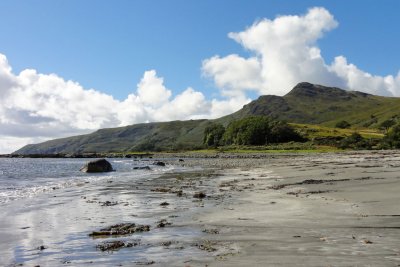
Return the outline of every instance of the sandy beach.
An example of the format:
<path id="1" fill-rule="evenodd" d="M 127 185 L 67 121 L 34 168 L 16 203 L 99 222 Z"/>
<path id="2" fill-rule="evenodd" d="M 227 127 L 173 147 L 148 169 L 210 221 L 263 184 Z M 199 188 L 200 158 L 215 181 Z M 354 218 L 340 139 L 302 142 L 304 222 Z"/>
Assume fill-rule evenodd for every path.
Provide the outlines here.
<path id="1" fill-rule="evenodd" d="M 31 199 L 24 199 L 1 208 L 3 213 L 0 221 L 1 251 L 0 261 L 6 266 L 134 266 L 138 265 L 161 266 L 400 266 L 400 194 L 400 152 L 393 151 L 311 154 L 221 154 L 204 157 L 197 155 L 167 154 L 158 159 L 176 168 L 172 171 L 138 180 L 106 180 L 94 183 L 84 183 L 77 188 L 59 190 Z M 132 232 L 128 234 L 99 236 L 89 236 L 110 226 L 133 223 L 137 226 L 148 226 L 149 230 Z"/>

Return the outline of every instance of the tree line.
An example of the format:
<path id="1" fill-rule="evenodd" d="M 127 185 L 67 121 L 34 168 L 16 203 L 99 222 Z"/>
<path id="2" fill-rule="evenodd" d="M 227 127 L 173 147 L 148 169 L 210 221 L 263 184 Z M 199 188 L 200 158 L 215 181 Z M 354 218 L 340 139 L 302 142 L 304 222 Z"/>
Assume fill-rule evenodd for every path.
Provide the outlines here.
<path id="1" fill-rule="evenodd" d="M 204 144 L 210 147 L 216 147 L 226 145 L 264 145 L 278 143 L 283 143 L 293 141 L 304 141 L 305 139 L 293 129 L 290 125 L 285 122 L 273 120 L 265 116 L 252 116 L 249 117 L 233 121 L 225 128 L 222 124 L 216 123 L 211 123 L 205 128 L 204 135 Z"/>

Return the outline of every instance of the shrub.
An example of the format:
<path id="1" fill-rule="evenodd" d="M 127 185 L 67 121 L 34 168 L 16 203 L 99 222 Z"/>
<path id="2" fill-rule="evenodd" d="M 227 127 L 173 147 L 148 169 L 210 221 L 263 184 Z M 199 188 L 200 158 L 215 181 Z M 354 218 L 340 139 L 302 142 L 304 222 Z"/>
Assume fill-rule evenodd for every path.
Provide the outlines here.
<path id="1" fill-rule="evenodd" d="M 339 122 L 338 122 L 335 127 L 338 128 L 345 129 L 350 127 L 351 125 L 350 123 L 344 120 L 343 120 Z"/>

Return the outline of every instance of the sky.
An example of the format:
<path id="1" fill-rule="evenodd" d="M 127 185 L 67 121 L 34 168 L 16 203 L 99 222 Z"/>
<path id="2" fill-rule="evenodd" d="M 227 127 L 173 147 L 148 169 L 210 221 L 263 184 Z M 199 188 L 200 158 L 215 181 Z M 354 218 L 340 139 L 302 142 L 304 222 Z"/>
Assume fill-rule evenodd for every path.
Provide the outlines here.
<path id="1" fill-rule="evenodd" d="M 304 81 L 387 96 L 400 96 L 400 56 L 398 52 L 400 16 L 400 0 L 377 1 L 367 0 L 339 1 L 205 0 L 201 1 L 189 0 L 125 0 L 108 1 L 100 0 L 39 0 L 35 1 L 1 0 L 0 5 L 0 153 L 9 153 L 27 144 L 40 142 L 51 139 L 92 132 L 100 128 L 116 127 L 145 122 L 208 118 L 215 118 L 234 112 L 250 101 L 264 94 L 285 95 L 298 83 Z"/>

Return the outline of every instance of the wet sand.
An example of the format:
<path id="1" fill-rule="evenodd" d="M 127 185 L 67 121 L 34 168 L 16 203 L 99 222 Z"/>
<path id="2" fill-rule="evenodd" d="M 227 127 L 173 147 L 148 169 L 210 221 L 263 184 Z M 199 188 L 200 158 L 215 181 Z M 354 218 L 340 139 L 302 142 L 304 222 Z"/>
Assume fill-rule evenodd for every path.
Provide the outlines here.
<path id="1" fill-rule="evenodd" d="M 225 203 L 216 211 L 199 215 L 203 224 L 218 231 L 219 235 L 211 235 L 207 238 L 217 248 L 222 244 L 229 244 L 236 249 L 237 253 L 215 254 L 215 262 L 207 263 L 211 266 L 400 266 L 400 153 L 393 152 L 361 152 L 334 154 L 277 156 L 267 160 L 241 159 L 241 168 L 226 170 L 223 178 L 219 185 L 221 191 L 231 193 L 236 200 L 234 205 Z M 203 165 L 217 165 L 216 161 L 203 160 Z M 192 266 L 202 266 L 199 261 Z M 261 166 L 255 168 L 257 160 Z"/>
<path id="2" fill-rule="evenodd" d="M 400 151 L 354 152 L 336 154 L 238 155 L 226 154 L 203 158 L 193 155 L 185 158 L 181 155 L 165 155 L 163 161 L 171 165 L 186 166 L 187 170 L 139 180 L 107 181 L 95 184 L 82 184 L 79 190 L 62 190 L 38 197 L 34 201 L 27 199 L 0 218 L 1 255 L 0 260 L 6 265 L 36 266 L 134 266 L 138 265 L 161 266 L 400 266 Z M 150 226 L 150 231 L 133 233 L 128 235 L 97 238 L 89 237 L 90 233 L 118 223 L 131 223 Z M 114 250 L 100 250 L 102 244 L 119 241 L 126 245 Z"/>

